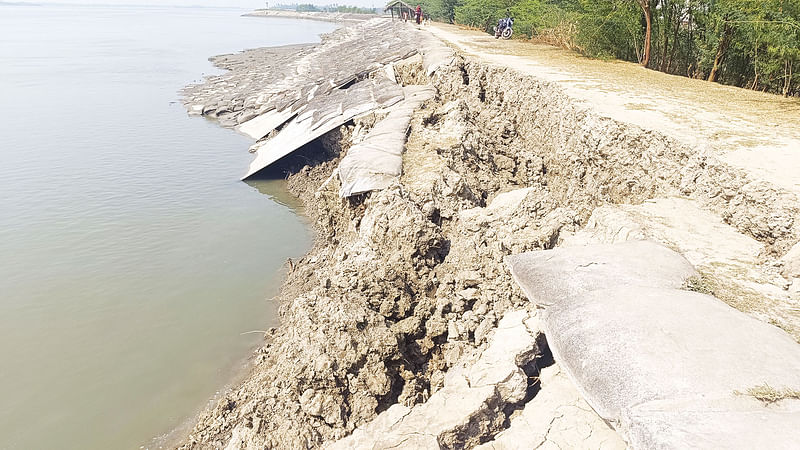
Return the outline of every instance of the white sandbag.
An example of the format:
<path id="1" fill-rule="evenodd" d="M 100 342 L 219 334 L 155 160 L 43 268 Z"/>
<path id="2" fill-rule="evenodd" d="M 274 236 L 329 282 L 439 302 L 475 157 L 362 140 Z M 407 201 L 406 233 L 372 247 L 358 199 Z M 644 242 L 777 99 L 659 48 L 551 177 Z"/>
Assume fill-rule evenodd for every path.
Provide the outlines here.
<path id="1" fill-rule="evenodd" d="M 651 241 L 630 241 L 617 244 L 600 244 L 523 253 L 506 257 L 505 261 L 515 280 L 530 300 L 540 305 L 550 305 L 560 300 L 597 289 L 623 285 L 677 288 L 682 286 L 686 279 L 697 275 L 695 269 L 683 256 L 664 246 Z"/>
<path id="2" fill-rule="evenodd" d="M 287 123 L 278 134 L 270 139 L 256 143 L 251 149 L 257 154 L 242 179 L 246 179 L 308 143 L 354 118 L 376 109 L 388 107 L 395 104 L 404 98 L 400 87 L 384 77 L 376 77 L 355 83 L 347 89 L 334 89 L 327 94 L 314 97 L 309 103 L 302 108 L 302 112 Z M 259 133 L 265 129 L 253 126 Z"/>
<path id="3" fill-rule="evenodd" d="M 554 357 L 574 382 L 589 404 L 605 419 L 613 423 L 634 448 L 786 448 L 800 441 L 800 401 L 784 399 L 778 407 L 769 407 L 746 394 L 749 389 L 766 384 L 775 388 L 800 390 L 800 345 L 782 330 L 751 317 L 710 296 L 683 290 L 622 285 L 583 293 L 564 301 L 557 301 L 543 312 L 543 327 Z M 760 422 L 765 429 L 753 428 Z M 742 426 L 752 419 L 751 426 Z"/>
<path id="4" fill-rule="evenodd" d="M 237 127 L 238 131 L 254 139 L 259 140 L 290 119 L 295 113 L 289 107 L 287 109 L 280 111 L 274 109 L 243 123 Z"/>
<path id="5" fill-rule="evenodd" d="M 338 166 L 338 173 L 341 181 L 340 196 L 346 197 L 375 190 L 385 189 L 402 174 L 402 155 L 406 140 L 406 135 L 412 114 L 424 101 L 433 97 L 436 91 L 430 86 L 409 86 L 404 89 L 405 99 L 392 107 L 388 115 L 374 126 L 363 141 L 351 147 Z"/>

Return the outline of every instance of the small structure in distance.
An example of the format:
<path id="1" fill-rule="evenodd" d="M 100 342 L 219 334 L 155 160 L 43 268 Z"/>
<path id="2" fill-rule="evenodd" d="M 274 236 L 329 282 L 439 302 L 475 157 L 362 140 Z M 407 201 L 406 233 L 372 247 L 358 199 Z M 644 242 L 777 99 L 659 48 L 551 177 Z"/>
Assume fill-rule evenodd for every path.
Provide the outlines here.
<path id="1" fill-rule="evenodd" d="M 393 20 L 395 16 L 395 11 L 397 11 L 397 17 L 402 20 L 404 11 L 408 19 L 412 19 L 414 16 L 415 8 L 401 0 L 394 0 L 387 4 L 383 12 L 390 12 Z"/>

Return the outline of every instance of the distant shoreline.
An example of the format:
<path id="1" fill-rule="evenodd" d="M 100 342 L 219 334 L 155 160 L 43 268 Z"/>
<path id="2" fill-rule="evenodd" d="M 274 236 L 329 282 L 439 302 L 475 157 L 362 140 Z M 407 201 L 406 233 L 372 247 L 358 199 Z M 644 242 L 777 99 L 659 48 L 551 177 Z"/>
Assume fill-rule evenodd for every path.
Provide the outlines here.
<path id="1" fill-rule="evenodd" d="M 249 13 L 243 14 L 244 17 L 268 17 L 312 20 L 341 23 L 343 22 L 354 23 L 361 22 L 381 16 L 376 14 L 335 13 L 327 12 L 303 12 L 280 10 L 273 10 L 257 9 Z"/>

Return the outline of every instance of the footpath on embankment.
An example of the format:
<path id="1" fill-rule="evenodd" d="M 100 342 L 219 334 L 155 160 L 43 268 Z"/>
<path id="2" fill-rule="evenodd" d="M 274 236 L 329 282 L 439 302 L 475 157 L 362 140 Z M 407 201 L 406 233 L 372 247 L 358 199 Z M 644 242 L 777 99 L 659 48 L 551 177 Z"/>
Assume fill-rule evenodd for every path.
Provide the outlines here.
<path id="1" fill-rule="evenodd" d="M 351 24 L 324 37 L 322 44 L 253 50 L 213 59 L 229 72 L 187 89 L 186 108 L 254 137 L 255 158 L 245 176 L 270 170 L 288 178 L 290 190 L 303 200 L 317 232 L 317 243 L 307 256 L 293 264 L 281 294 L 281 322 L 254 359 L 250 375 L 201 416 L 183 448 L 717 448 L 791 448 L 800 438 L 800 199 L 784 174 L 774 180 L 723 158 L 728 153 L 753 150 L 746 142 L 791 155 L 793 115 L 785 120 L 763 105 L 754 107 L 786 129 L 772 148 L 759 120 L 739 111 L 735 127 L 714 116 L 692 128 L 668 111 L 726 110 L 725 101 L 692 102 L 690 96 L 670 95 L 665 76 L 630 65 L 587 60 L 552 48 L 505 41 L 443 25 L 427 27 L 375 19 Z M 647 102 L 627 94 L 627 85 L 649 86 L 646 77 L 654 77 Z M 731 90 L 738 99 L 760 94 L 703 83 L 711 90 Z M 763 101 L 790 110 L 793 101 L 770 96 Z M 533 49 L 552 56 L 517 56 Z M 604 77 L 612 80 L 600 96 Z"/>
<path id="2" fill-rule="evenodd" d="M 601 115 L 652 130 L 662 132 L 685 143 L 715 152 L 726 162 L 792 192 L 800 193 L 800 143 L 800 100 L 648 70 L 637 64 L 619 61 L 606 61 L 582 57 L 576 53 L 551 46 L 516 40 L 507 41 L 494 39 L 491 35 L 450 25 L 436 23 L 427 29 L 435 35 L 452 45 L 464 54 L 476 57 L 485 62 L 511 68 L 545 81 L 557 83 L 571 98 L 583 102 Z"/>

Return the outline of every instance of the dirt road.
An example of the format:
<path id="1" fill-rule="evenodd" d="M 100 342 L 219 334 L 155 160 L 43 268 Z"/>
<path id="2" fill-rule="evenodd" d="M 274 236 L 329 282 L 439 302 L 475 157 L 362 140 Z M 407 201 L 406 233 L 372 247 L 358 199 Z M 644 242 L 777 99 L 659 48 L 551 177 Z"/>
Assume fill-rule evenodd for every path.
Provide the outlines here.
<path id="1" fill-rule="evenodd" d="M 548 81 L 557 82 L 571 97 L 585 102 L 602 115 L 649 129 L 661 131 L 687 144 L 707 148 L 729 164 L 744 169 L 758 179 L 763 179 L 792 192 L 800 193 L 800 100 L 666 74 L 643 68 L 633 63 L 590 59 L 555 47 L 514 40 L 497 40 L 487 34 L 450 25 L 434 24 L 429 30 L 463 52 L 492 64 L 504 65 Z"/>

